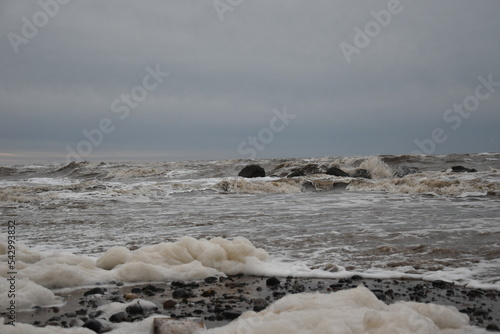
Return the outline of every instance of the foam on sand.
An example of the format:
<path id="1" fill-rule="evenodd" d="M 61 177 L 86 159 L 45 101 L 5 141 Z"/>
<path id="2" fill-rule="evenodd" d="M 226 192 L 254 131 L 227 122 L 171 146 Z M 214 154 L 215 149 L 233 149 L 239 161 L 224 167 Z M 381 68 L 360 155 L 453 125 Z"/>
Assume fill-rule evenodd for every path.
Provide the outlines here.
<path id="1" fill-rule="evenodd" d="M 285 276 L 322 277 L 331 273 L 318 270 L 311 270 L 304 264 L 275 262 L 271 261 L 270 256 L 265 250 L 255 247 L 247 238 L 237 237 L 231 240 L 218 237 L 209 240 L 184 237 L 176 242 L 165 242 L 140 248 L 132 251 L 124 247 L 113 247 L 100 257 L 95 258 L 63 252 L 41 253 L 32 250 L 21 243 L 16 243 L 16 265 L 18 289 L 16 297 L 20 300 L 17 305 L 19 311 L 34 306 L 50 306 L 61 302 L 49 289 L 71 288 L 94 285 L 98 283 L 105 284 L 111 281 L 119 281 L 127 283 L 172 280 L 195 280 L 213 276 L 235 275 L 240 274 L 262 276 Z M 6 296 L 10 286 L 7 281 L 9 269 L 7 265 L 7 234 L 0 234 L 0 295 Z M 2 305 L 7 302 L 8 298 L 2 298 Z"/>
<path id="2" fill-rule="evenodd" d="M 408 333 L 429 334 L 450 334 L 485 333 L 483 329 L 470 326 L 468 316 L 459 312 L 456 308 L 434 304 L 428 304 L 412 302 L 400 302 L 388 305 L 377 299 L 375 295 L 365 287 L 361 285 L 356 288 L 327 294 L 313 293 L 290 294 L 278 300 L 259 313 L 248 311 L 226 326 L 198 332 L 210 334 L 291 333 L 335 333 L 358 334 L 404 334 Z M 160 315 L 153 315 L 139 322 L 113 324 L 106 320 L 113 313 L 122 311 L 134 303 L 140 303 L 142 308 L 154 310 L 155 304 L 142 300 L 138 300 L 126 304 L 114 303 L 99 307 L 103 312 L 98 319 L 112 334 L 133 333 L 144 334 L 153 332 L 154 318 L 164 318 Z M 8 334 L 83 333 L 93 333 L 81 328 L 63 329 L 50 327 L 38 328 L 29 325 L 19 324 L 15 326 L 4 325 L 0 318 L 0 332 Z"/>
<path id="3" fill-rule="evenodd" d="M 210 330 L 206 333 L 219 334 L 242 333 L 356 333 L 384 334 L 419 333 L 425 334 L 434 333 L 445 333 L 450 334 L 482 332 L 482 330 L 469 326 L 468 316 L 460 313 L 454 308 L 433 304 L 422 304 L 411 302 L 400 302 L 391 305 L 387 305 L 380 301 L 364 285 L 357 288 L 329 294 L 310 294 L 305 293 L 286 296 L 259 313 L 251 312 L 246 312 L 235 321 L 223 327 Z"/>

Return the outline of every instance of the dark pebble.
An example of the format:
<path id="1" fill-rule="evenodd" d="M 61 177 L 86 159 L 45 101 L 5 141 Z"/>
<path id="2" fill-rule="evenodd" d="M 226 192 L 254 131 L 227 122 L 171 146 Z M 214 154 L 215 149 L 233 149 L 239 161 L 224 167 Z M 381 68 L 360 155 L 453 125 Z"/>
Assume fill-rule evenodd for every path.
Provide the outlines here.
<path id="1" fill-rule="evenodd" d="M 75 311 L 76 316 L 77 315 L 81 315 L 79 316 L 84 315 L 88 314 L 87 313 L 87 310 L 85 309 L 82 309 Z"/>
<path id="2" fill-rule="evenodd" d="M 190 298 L 192 295 L 192 293 L 191 292 L 187 290 L 182 288 L 178 288 L 172 293 L 172 297 L 176 299 Z"/>
<path id="3" fill-rule="evenodd" d="M 211 276 L 204 279 L 205 283 L 210 284 L 212 284 L 218 281 L 219 279 L 217 277 Z"/>
<path id="4" fill-rule="evenodd" d="M 375 290 L 371 290 L 371 291 L 379 300 L 384 301 L 386 300 L 386 296 L 383 290 L 373 289 Z"/>
<path id="5" fill-rule="evenodd" d="M 114 314 L 110 316 L 109 321 L 116 323 L 122 322 L 127 316 L 127 313 L 122 311 Z"/>
<path id="6" fill-rule="evenodd" d="M 98 320 L 92 319 L 85 322 L 85 324 L 81 327 L 87 328 L 94 331 L 94 332 L 99 333 L 102 327 L 102 325 Z"/>
<path id="7" fill-rule="evenodd" d="M 495 324 L 489 324 L 486 326 L 486 330 L 489 331 L 495 331 L 500 332 L 500 328 Z"/>
<path id="8" fill-rule="evenodd" d="M 165 290 L 165 289 L 157 287 L 151 284 L 148 285 L 142 288 L 143 291 L 162 292 L 166 291 Z"/>
<path id="9" fill-rule="evenodd" d="M 172 300 L 168 300 L 163 303 L 163 308 L 166 309 L 171 309 L 176 307 L 177 303 L 176 301 Z"/>
<path id="10" fill-rule="evenodd" d="M 204 297 L 211 297 L 215 295 L 216 293 L 213 289 L 209 289 L 205 291 L 203 291 L 201 295 Z"/>
<path id="11" fill-rule="evenodd" d="M 89 314 L 89 317 L 93 319 L 94 318 L 96 318 L 102 315 L 104 313 L 102 312 L 104 311 L 100 310 Z"/>
<path id="12" fill-rule="evenodd" d="M 253 308 L 254 311 L 257 312 L 264 310 L 268 305 L 267 301 L 265 299 L 259 298 L 258 299 L 254 299 L 253 302 L 254 307 Z"/>
<path id="13" fill-rule="evenodd" d="M 144 314 L 144 311 L 142 307 L 142 306 L 138 303 L 130 305 L 126 308 L 126 312 L 131 315 L 139 315 Z"/>
<path id="14" fill-rule="evenodd" d="M 97 288 L 94 288 L 85 292 L 84 295 L 85 296 L 87 296 L 97 294 L 105 294 L 105 289 L 99 287 L 95 287 Z"/>
<path id="15" fill-rule="evenodd" d="M 142 289 L 137 287 L 138 288 L 133 288 L 131 291 L 131 293 L 136 294 L 138 294 L 142 293 Z"/>
<path id="16" fill-rule="evenodd" d="M 280 284 L 280 280 L 276 277 L 274 276 L 266 280 L 266 285 L 269 286 L 276 286 Z"/>
<path id="17" fill-rule="evenodd" d="M 233 320 L 237 318 L 241 315 L 241 312 L 240 312 L 229 310 L 222 312 L 222 317 L 223 315 L 224 319 L 231 320 Z"/>

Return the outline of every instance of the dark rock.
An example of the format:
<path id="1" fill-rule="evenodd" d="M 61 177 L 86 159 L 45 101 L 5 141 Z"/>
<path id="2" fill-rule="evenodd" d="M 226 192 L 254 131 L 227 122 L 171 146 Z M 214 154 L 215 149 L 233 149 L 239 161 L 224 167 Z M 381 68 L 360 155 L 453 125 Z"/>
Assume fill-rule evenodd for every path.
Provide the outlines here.
<path id="1" fill-rule="evenodd" d="M 398 166 L 394 171 L 394 176 L 399 177 L 404 177 L 404 176 L 421 172 L 420 169 L 416 168 L 417 167 L 402 166 Z"/>
<path id="2" fill-rule="evenodd" d="M 241 315 L 241 312 L 234 311 L 230 310 L 227 310 L 222 312 L 222 316 L 227 320 L 233 320 L 237 318 Z"/>
<path id="3" fill-rule="evenodd" d="M 326 172 L 326 174 L 335 176 L 344 177 L 349 177 L 350 175 L 346 172 L 336 167 L 330 167 Z"/>
<path id="4" fill-rule="evenodd" d="M 142 293 L 142 289 L 137 287 L 135 289 L 134 287 L 131 291 L 132 294 L 138 294 Z"/>
<path id="5" fill-rule="evenodd" d="M 102 325 L 98 320 L 92 319 L 84 323 L 85 324 L 81 327 L 87 328 L 97 333 L 99 333 L 103 326 Z"/>
<path id="6" fill-rule="evenodd" d="M 205 283 L 210 284 L 212 284 L 218 281 L 218 278 L 214 276 L 211 276 L 204 279 Z"/>
<path id="7" fill-rule="evenodd" d="M 116 323 L 122 322 L 127 316 L 127 313 L 122 311 L 114 314 L 110 316 L 109 321 Z"/>
<path id="8" fill-rule="evenodd" d="M 171 286 L 176 287 L 184 287 L 186 285 L 185 282 L 181 281 L 173 281 L 171 284 Z"/>
<path id="9" fill-rule="evenodd" d="M 182 288 L 178 288 L 172 293 L 172 297 L 176 299 L 180 299 L 189 298 L 193 295 L 192 294 L 191 292 L 187 290 Z"/>
<path id="10" fill-rule="evenodd" d="M 432 282 L 432 286 L 436 288 L 443 289 L 449 289 L 453 287 L 454 285 L 454 283 L 452 283 L 440 280 L 437 280 Z"/>
<path id="11" fill-rule="evenodd" d="M 89 317 L 93 319 L 98 317 L 102 315 L 103 314 L 103 310 L 99 310 L 95 312 L 89 314 Z"/>
<path id="12" fill-rule="evenodd" d="M 489 331 L 495 331 L 500 332 L 500 328 L 495 324 L 489 324 L 486 326 L 486 330 Z"/>
<path id="13" fill-rule="evenodd" d="M 307 175 L 300 171 L 295 171 L 287 175 L 287 178 L 290 178 L 303 176 Z"/>
<path id="14" fill-rule="evenodd" d="M 321 171 L 317 164 L 307 164 L 307 165 L 301 168 L 300 167 L 300 172 L 301 172 L 305 175 L 316 174 L 321 173 Z"/>
<path id="15" fill-rule="evenodd" d="M 87 310 L 85 309 L 79 309 L 81 310 L 76 310 L 75 313 L 77 315 L 81 315 L 79 316 L 84 315 L 88 314 L 87 313 Z"/>
<path id="16" fill-rule="evenodd" d="M 142 291 L 146 291 L 159 292 L 164 292 L 165 290 L 165 289 L 157 287 L 151 284 L 148 285 L 142 288 Z"/>
<path id="17" fill-rule="evenodd" d="M 87 296 L 97 294 L 102 294 L 104 295 L 106 290 L 102 288 L 98 287 L 94 288 L 85 292 L 84 295 L 85 296 Z"/>
<path id="18" fill-rule="evenodd" d="M 269 286 L 276 286 L 280 284 L 280 280 L 276 277 L 274 276 L 266 280 L 266 285 Z"/>
<path id="19" fill-rule="evenodd" d="M 248 178 L 265 177 L 265 169 L 258 165 L 249 165 L 245 167 L 239 172 L 238 176 Z"/>
<path id="20" fill-rule="evenodd" d="M 268 305 L 267 301 L 266 300 L 262 298 L 257 298 L 259 299 L 254 299 L 253 302 L 254 307 L 253 308 L 254 311 L 257 312 L 264 310 Z"/>
<path id="21" fill-rule="evenodd" d="M 470 169 L 462 166 L 453 166 L 452 168 L 451 166 L 452 172 L 460 173 L 464 173 L 466 172 L 469 173 L 476 172 L 478 171 L 474 169 Z"/>
<path id="22" fill-rule="evenodd" d="M 286 294 L 286 292 L 276 291 L 275 290 L 272 294 L 272 295 L 276 300 L 279 299 L 283 298 Z"/>
<path id="23" fill-rule="evenodd" d="M 215 295 L 216 293 L 213 289 L 210 289 L 203 291 L 201 295 L 204 297 L 211 297 Z"/>
<path id="24" fill-rule="evenodd" d="M 131 305 L 130 305 L 126 308 L 126 312 L 131 315 L 140 315 L 144 314 L 144 310 L 142 306 L 141 306 L 139 302 L 136 303 Z"/>
<path id="25" fill-rule="evenodd" d="M 356 178 L 360 178 L 371 179 L 371 174 L 368 170 L 364 169 L 358 169 L 353 173 L 352 177 Z"/>
<path id="26" fill-rule="evenodd" d="M 305 291 L 305 286 L 301 284 L 297 283 L 295 283 L 292 287 L 292 292 L 295 293 L 300 293 Z"/>
<path id="27" fill-rule="evenodd" d="M 163 303 L 163 308 L 166 309 L 171 309 L 176 307 L 177 303 L 176 301 L 172 300 L 168 300 Z"/>

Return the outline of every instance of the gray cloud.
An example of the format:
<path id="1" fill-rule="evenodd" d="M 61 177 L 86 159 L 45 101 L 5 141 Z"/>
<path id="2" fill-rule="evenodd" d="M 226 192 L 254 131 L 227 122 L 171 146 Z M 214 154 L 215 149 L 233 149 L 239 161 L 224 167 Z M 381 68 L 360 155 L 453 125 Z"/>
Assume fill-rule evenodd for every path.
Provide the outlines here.
<path id="1" fill-rule="evenodd" d="M 57 14 L 15 53 L 8 38 L 10 32 L 22 36 L 23 16 L 33 23 L 33 15 L 42 10 L 38 2 L 3 1 L 0 6 L 0 162 L 15 154 L 20 158 L 63 160 L 66 155 L 66 146 L 76 147 L 85 138 L 81 131 L 96 129 L 103 118 L 110 119 L 115 127 L 89 155 L 89 159 L 118 158 L 193 159 L 239 158 L 238 145 L 270 124 L 273 109 L 286 107 L 296 118 L 259 153 L 259 157 L 310 156 L 409 153 L 417 148 L 413 140 L 428 138 L 433 128 L 444 128 L 449 139 L 436 147 L 435 153 L 498 151 L 500 136 L 494 125 L 499 122 L 500 88 L 454 130 L 442 119 L 445 111 L 474 93 L 480 75 L 500 81 L 498 62 L 500 51 L 498 12 L 500 3 L 492 0 L 478 3 L 463 1 L 401 1 L 401 11 L 363 48 L 347 62 L 339 45 L 342 41 L 354 45 L 355 27 L 364 30 L 366 24 L 374 19 L 371 12 L 386 9 L 389 1 L 354 4 L 348 1 L 244 1 L 220 20 L 211 2 L 151 1 L 72 1 L 59 7 Z M 111 108 L 113 102 L 143 82 L 147 66 L 156 67 L 171 74 L 122 120 Z M 56 0 L 41 0 L 48 4 Z"/>

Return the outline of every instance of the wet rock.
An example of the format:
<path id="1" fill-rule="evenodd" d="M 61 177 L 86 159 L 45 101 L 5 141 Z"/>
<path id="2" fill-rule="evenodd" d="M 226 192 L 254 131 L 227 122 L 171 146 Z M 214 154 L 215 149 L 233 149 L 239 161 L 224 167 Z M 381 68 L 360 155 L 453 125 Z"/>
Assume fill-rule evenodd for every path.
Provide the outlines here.
<path id="1" fill-rule="evenodd" d="M 478 171 L 474 169 L 470 169 L 463 166 L 453 166 L 452 168 L 451 166 L 452 172 L 459 173 L 469 173 L 476 172 Z"/>
<path id="2" fill-rule="evenodd" d="M 160 292 L 164 292 L 165 290 L 165 289 L 157 287 L 151 284 L 148 285 L 142 288 L 142 291 L 149 291 L 157 293 Z"/>
<path id="3" fill-rule="evenodd" d="M 171 309 L 176 307 L 177 303 L 176 301 L 172 300 L 168 300 L 163 303 L 163 308 L 166 309 Z"/>
<path id="4" fill-rule="evenodd" d="M 89 317 L 93 319 L 96 318 L 100 317 L 103 313 L 103 311 L 102 310 L 98 310 L 98 311 L 90 313 L 89 316 Z"/>
<path id="5" fill-rule="evenodd" d="M 85 296 L 93 295 L 96 294 L 100 294 L 104 295 L 106 291 L 105 289 L 98 287 L 91 289 L 85 292 L 84 295 Z"/>
<path id="6" fill-rule="evenodd" d="M 240 312 L 235 311 L 231 310 L 227 310 L 222 312 L 222 316 L 227 320 L 233 320 L 239 317 L 242 313 Z"/>
<path id="7" fill-rule="evenodd" d="M 449 289 L 453 288 L 454 284 L 452 283 L 440 280 L 436 280 L 432 282 L 432 286 L 436 288 L 443 289 Z"/>
<path id="8" fill-rule="evenodd" d="M 131 315 L 140 315 L 144 314 L 144 310 L 142 306 L 137 301 L 137 303 L 130 305 L 126 308 L 126 312 Z"/>
<path id="9" fill-rule="evenodd" d="M 214 276 L 209 276 L 211 277 L 208 277 L 204 279 L 205 283 L 210 284 L 212 284 L 218 281 L 219 280 L 218 278 Z"/>
<path id="10" fill-rule="evenodd" d="M 215 295 L 216 293 L 213 289 L 210 289 L 203 291 L 201 295 L 204 297 L 210 297 Z"/>
<path id="11" fill-rule="evenodd" d="M 126 300 L 130 300 L 139 298 L 139 296 L 135 294 L 131 293 L 126 293 L 125 295 L 124 293 L 124 297 Z"/>
<path id="12" fill-rule="evenodd" d="M 110 316 L 109 321 L 116 323 L 122 322 L 127 317 L 127 313 L 122 311 L 117 313 L 116 313 Z"/>
<path id="13" fill-rule="evenodd" d="M 81 327 L 87 328 L 99 334 L 103 326 L 102 325 L 99 321 L 94 319 L 91 319 L 84 323 L 85 324 Z"/>
<path id="14" fill-rule="evenodd" d="M 187 290 L 182 288 L 178 288 L 172 293 L 172 297 L 176 299 L 180 299 L 189 298 L 193 295 L 192 294 L 191 292 Z"/>
<path id="15" fill-rule="evenodd" d="M 142 293 L 142 289 L 137 287 L 138 288 L 133 288 L 131 291 L 132 294 L 138 294 Z"/>
<path id="16" fill-rule="evenodd" d="M 269 286 L 275 286 L 280 285 L 280 280 L 276 277 L 274 276 L 266 280 L 266 285 Z"/>
<path id="17" fill-rule="evenodd" d="M 87 314 L 87 310 L 85 309 L 79 309 L 81 310 L 76 310 L 75 313 L 77 315 L 81 315 L 79 316 L 85 315 Z"/>
<path id="18" fill-rule="evenodd" d="M 254 304 L 253 310 L 256 312 L 258 312 L 265 309 L 268 305 L 267 301 L 266 300 L 262 298 L 258 298 L 253 300 L 253 306 Z"/>
<path id="19" fill-rule="evenodd" d="M 493 331 L 500 332 L 500 328 L 495 324 L 489 324 L 486 326 L 486 330 L 489 331 Z"/>
<path id="20" fill-rule="evenodd" d="M 290 178 L 303 176 L 307 175 L 305 174 L 300 171 L 295 171 L 287 175 L 287 178 Z"/>
<path id="21" fill-rule="evenodd" d="M 239 172 L 238 176 L 248 178 L 265 177 L 265 169 L 258 165 L 249 165 L 245 167 Z"/>
<path id="22" fill-rule="evenodd" d="M 344 177 L 349 177 L 350 175 L 346 172 L 336 167 L 330 167 L 326 172 L 326 174 L 335 176 Z"/>
<path id="23" fill-rule="evenodd" d="M 353 173 L 352 177 L 357 178 L 361 178 L 370 179 L 372 178 L 371 174 L 368 170 L 364 169 L 358 169 Z"/>

